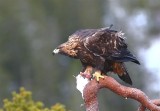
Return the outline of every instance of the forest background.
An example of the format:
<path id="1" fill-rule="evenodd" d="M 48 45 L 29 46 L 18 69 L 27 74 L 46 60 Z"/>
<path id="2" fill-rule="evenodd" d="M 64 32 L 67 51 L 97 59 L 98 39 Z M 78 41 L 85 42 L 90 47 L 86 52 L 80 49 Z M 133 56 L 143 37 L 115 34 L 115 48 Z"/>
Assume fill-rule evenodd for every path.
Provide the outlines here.
<path id="1" fill-rule="evenodd" d="M 160 97 L 160 58 L 159 60 L 160 52 L 160 0 L 123 0 L 119 1 L 115 0 L 1 0 L 0 3 L 0 105 L 2 106 L 2 100 L 5 98 L 11 98 L 11 91 L 17 91 L 22 86 L 33 92 L 33 99 L 42 101 L 49 106 L 59 102 L 64 104 L 69 109 L 73 111 L 83 111 L 85 108 L 80 106 L 83 102 L 80 92 L 76 88 L 76 81 L 73 75 L 77 75 L 81 69 L 81 65 L 79 61 L 60 55 L 53 57 L 52 52 L 56 46 L 66 41 L 71 34 L 80 29 L 108 27 L 111 24 L 115 25 L 112 28 L 119 31 L 122 30 L 125 34 L 126 40 L 130 49 L 137 57 L 141 63 L 141 66 L 130 63 L 126 63 L 128 70 L 133 81 L 133 86 L 142 90 L 152 99 Z M 129 99 L 127 100 L 118 96 L 110 91 L 105 89 L 100 91 L 99 96 L 100 106 L 100 110 L 121 111 L 136 110 L 138 106 L 137 102 Z M 111 75 L 114 77 L 122 84 L 127 85 L 117 78 L 117 76 Z"/>

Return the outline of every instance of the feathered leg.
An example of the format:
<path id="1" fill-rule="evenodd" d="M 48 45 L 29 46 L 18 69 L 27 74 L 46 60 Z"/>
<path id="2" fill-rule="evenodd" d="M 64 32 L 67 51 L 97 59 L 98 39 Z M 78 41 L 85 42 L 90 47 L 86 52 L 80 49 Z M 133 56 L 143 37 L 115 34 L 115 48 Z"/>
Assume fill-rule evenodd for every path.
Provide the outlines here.
<path id="1" fill-rule="evenodd" d="M 84 72 L 80 72 L 80 76 L 81 75 L 86 78 L 91 79 L 92 78 L 92 74 L 93 68 L 90 66 L 86 66 L 84 70 Z"/>

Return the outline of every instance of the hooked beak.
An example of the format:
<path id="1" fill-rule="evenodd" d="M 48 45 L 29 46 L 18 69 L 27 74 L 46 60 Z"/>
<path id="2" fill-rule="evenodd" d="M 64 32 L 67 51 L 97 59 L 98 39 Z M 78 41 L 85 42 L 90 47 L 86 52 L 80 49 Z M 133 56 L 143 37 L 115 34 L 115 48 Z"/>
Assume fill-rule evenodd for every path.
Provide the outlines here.
<path id="1" fill-rule="evenodd" d="M 57 49 L 57 48 L 53 50 L 52 54 L 54 55 L 59 53 L 60 51 L 60 49 Z"/>

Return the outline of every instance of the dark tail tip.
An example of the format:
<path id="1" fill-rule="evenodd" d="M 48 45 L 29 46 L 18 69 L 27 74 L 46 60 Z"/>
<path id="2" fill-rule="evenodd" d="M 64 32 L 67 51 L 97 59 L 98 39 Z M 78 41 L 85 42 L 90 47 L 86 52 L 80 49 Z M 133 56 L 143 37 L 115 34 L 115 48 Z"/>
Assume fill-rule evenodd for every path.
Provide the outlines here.
<path id="1" fill-rule="evenodd" d="M 121 77 L 119 74 L 119 78 L 125 82 L 131 85 L 132 85 L 132 81 L 129 75 L 130 74 L 123 74 Z"/>

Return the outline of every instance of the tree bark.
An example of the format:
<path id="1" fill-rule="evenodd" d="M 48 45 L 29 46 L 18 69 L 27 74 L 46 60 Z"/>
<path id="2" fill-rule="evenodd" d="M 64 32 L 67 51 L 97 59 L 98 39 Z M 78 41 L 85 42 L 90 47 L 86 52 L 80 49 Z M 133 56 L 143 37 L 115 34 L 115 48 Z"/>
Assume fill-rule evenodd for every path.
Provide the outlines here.
<path id="1" fill-rule="evenodd" d="M 98 102 L 97 96 L 98 92 L 101 88 L 105 88 L 109 89 L 115 93 L 127 99 L 128 98 L 130 98 L 136 100 L 141 103 L 141 105 L 138 109 L 138 111 L 145 111 L 145 109 L 148 109 L 152 111 L 160 111 L 160 107 L 158 107 L 160 104 L 160 99 L 154 100 L 150 100 L 145 94 L 145 93 L 140 90 L 136 88 L 132 88 L 130 87 L 124 86 L 118 83 L 114 78 L 106 76 L 104 76 L 104 79 L 100 79 L 100 81 L 98 82 L 94 79 L 89 82 L 89 84 L 88 82 L 84 88 L 83 93 L 84 102 L 85 102 L 86 111 L 99 111 Z"/>

